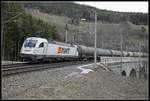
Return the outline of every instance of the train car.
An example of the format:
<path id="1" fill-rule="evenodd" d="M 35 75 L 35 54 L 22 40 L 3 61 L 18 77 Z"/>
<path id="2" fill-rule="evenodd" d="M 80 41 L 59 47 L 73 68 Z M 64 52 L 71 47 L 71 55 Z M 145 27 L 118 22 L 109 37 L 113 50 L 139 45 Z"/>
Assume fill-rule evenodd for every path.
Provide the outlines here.
<path id="1" fill-rule="evenodd" d="M 88 54 L 89 56 L 93 56 L 95 49 L 92 47 L 88 47 Z"/>
<path id="2" fill-rule="evenodd" d="M 147 53 L 143 53 L 143 56 L 146 57 L 149 55 Z"/>
<path id="3" fill-rule="evenodd" d="M 133 56 L 135 57 L 138 56 L 138 52 L 133 52 Z"/>
<path id="4" fill-rule="evenodd" d="M 138 57 L 143 57 L 144 55 L 144 53 L 137 52 L 137 57 L 140 56 Z"/>
<path id="5" fill-rule="evenodd" d="M 133 52 L 128 52 L 129 56 L 132 57 L 134 56 Z"/>
<path id="6" fill-rule="evenodd" d="M 43 38 L 34 37 L 30 37 L 26 39 L 23 44 L 21 50 L 20 54 L 22 58 L 33 61 L 36 60 L 34 61 L 38 60 L 42 61 L 52 59 L 58 60 L 61 59 L 67 60 L 68 58 L 68 60 L 72 59 L 76 59 L 78 58 L 78 54 L 77 47 L 76 45 L 72 45 L 59 42 L 53 41 L 48 41 L 47 39 Z"/>
<path id="7" fill-rule="evenodd" d="M 94 54 L 94 48 L 85 46 L 83 45 L 78 45 L 77 48 L 78 46 L 79 58 L 81 60 L 86 60 L 90 58 L 90 59 L 93 58 Z"/>
<path id="8" fill-rule="evenodd" d="M 121 56 L 121 51 L 111 50 L 112 56 Z"/>
<path id="9" fill-rule="evenodd" d="M 132 52 L 134 53 L 134 57 L 143 57 L 144 56 L 143 53 L 137 52 Z"/>
<path id="10" fill-rule="evenodd" d="M 123 55 L 124 57 L 128 56 L 128 53 L 125 51 L 123 51 Z"/>
<path id="11" fill-rule="evenodd" d="M 112 54 L 110 50 L 106 49 L 102 49 L 98 48 L 97 51 L 97 55 L 100 56 L 111 56 L 111 54 Z"/>
<path id="12" fill-rule="evenodd" d="M 86 56 L 88 52 L 88 48 L 86 46 L 82 45 L 78 45 L 78 50 L 80 58 L 81 57 L 85 57 Z"/>

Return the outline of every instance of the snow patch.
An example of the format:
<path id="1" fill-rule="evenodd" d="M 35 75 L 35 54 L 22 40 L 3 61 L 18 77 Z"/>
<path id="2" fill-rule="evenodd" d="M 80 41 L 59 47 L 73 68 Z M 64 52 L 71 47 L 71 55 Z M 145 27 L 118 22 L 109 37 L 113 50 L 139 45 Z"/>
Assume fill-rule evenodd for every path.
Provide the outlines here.
<path id="1" fill-rule="evenodd" d="M 89 64 L 77 67 L 78 69 L 82 70 L 81 74 L 83 74 L 87 73 L 91 71 L 92 71 L 94 70 L 88 69 L 86 69 L 82 67 L 86 67 L 94 64 L 92 63 L 93 64 Z"/>

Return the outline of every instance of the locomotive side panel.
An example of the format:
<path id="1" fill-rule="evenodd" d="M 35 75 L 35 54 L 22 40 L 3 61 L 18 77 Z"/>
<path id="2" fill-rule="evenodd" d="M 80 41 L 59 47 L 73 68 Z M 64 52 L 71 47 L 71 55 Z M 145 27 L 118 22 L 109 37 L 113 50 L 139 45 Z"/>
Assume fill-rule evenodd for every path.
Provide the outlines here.
<path id="1" fill-rule="evenodd" d="M 48 45 L 47 52 L 47 56 L 50 56 L 48 57 L 53 56 L 64 56 L 73 57 L 77 57 L 78 56 L 77 47 L 71 47 L 65 46 L 54 44 L 49 43 Z"/>

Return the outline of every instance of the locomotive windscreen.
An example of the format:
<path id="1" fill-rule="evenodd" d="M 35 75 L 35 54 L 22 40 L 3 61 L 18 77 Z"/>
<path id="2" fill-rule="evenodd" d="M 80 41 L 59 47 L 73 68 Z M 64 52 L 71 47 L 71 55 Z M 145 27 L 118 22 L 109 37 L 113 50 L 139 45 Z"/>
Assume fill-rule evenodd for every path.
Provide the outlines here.
<path id="1" fill-rule="evenodd" d="M 24 45 L 25 49 L 27 47 L 32 48 L 30 47 L 35 47 L 35 46 L 37 42 L 37 40 L 26 40 Z"/>

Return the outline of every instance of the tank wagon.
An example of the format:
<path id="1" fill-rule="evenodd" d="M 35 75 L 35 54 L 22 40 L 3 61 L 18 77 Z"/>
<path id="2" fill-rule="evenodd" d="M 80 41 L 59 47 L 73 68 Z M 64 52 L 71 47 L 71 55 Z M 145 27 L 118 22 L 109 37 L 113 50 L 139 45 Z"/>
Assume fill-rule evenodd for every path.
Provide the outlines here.
<path id="1" fill-rule="evenodd" d="M 24 42 L 21 49 L 20 54 L 23 59 L 34 61 L 66 61 L 75 60 L 89 60 L 94 59 L 94 56 L 95 48 L 82 45 L 74 45 L 60 42 L 51 40 L 48 40 L 44 38 L 36 37 L 28 37 Z M 97 54 L 97 59 L 100 59 L 101 56 L 121 56 L 121 51 L 97 48 L 96 50 Z M 136 56 L 149 56 L 145 53 L 133 52 L 122 51 L 122 55 L 122 56 L 127 57 L 127 56 L 131 57 Z"/>

